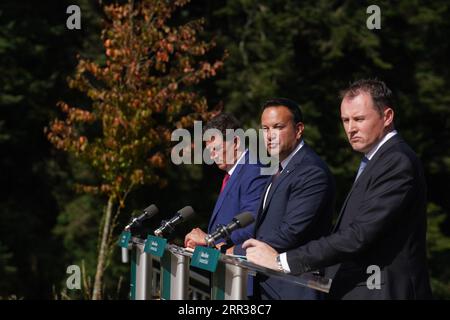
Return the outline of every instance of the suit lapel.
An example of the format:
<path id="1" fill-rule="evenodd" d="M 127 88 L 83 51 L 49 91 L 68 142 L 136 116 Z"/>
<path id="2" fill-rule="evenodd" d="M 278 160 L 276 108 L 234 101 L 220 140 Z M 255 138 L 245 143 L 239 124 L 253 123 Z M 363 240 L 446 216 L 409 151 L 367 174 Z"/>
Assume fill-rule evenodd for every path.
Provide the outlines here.
<path id="1" fill-rule="evenodd" d="M 377 160 L 393 146 L 398 143 L 402 142 L 403 140 L 398 133 L 390 139 L 381 146 L 374 156 L 368 163 L 364 170 L 353 184 L 347 196 L 341 209 L 335 225 L 332 232 L 336 231 L 340 223 L 348 201 L 353 191 L 356 187 L 368 174 L 376 164 Z"/>
<path id="2" fill-rule="evenodd" d="M 349 191 L 340 211 L 339 215 L 333 228 L 332 233 L 334 233 L 337 229 L 342 218 L 343 213 L 345 210 L 348 200 L 349 199 L 353 189 L 353 185 L 350 191 Z"/>
<path id="3" fill-rule="evenodd" d="M 260 198 L 259 206 L 258 207 L 258 213 L 256 219 L 254 231 L 255 234 L 254 234 L 256 237 L 256 230 L 259 225 L 262 215 L 264 199 L 265 193 L 266 195 L 267 190 L 271 183 L 271 179 L 269 179 L 266 184 Z"/>
<path id="4" fill-rule="evenodd" d="M 212 215 L 209 223 L 208 228 L 209 229 L 211 228 L 223 204 L 223 202 L 226 197 L 228 193 L 233 187 L 236 182 L 239 178 L 239 174 L 243 169 L 244 164 L 240 163 L 236 167 L 234 171 L 226 185 L 223 191 L 220 193 L 218 198 Z M 246 160 L 247 162 L 247 154 L 244 156 Z"/>
<path id="5" fill-rule="evenodd" d="M 268 193 L 265 207 L 263 207 L 264 201 L 264 197 L 270 184 L 271 179 L 266 186 L 262 195 L 262 199 L 258 213 L 257 221 L 255 225 L 255 232 L 260 225 L 264 218 L 267 213 L 270 203 L 275 192 L 280 185 L 289 175 L 293 171 L 300 165 L 305 155 L 309 148 L 306 143 L 305 143 L 301 149 L 297 152 L 289 162 L 286 168 L 284 168 L 280 175 L 275 180 L 272 184 Z"/>

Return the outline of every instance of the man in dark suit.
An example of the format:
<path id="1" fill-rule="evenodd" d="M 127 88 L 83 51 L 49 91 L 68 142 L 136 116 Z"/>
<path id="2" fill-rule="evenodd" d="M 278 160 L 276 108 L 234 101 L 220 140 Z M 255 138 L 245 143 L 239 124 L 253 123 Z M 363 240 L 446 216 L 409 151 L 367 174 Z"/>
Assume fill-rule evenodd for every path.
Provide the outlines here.
<path id="1" fill-rule="evenodd" d="M 267 101 L 263 106 L 261 121 L 265 142 L 271 157 L 278 158 L 280 166 L 278 172 L 272 176 L 265 189 L 262 197 L 255 226 L 255 238 L 268 243 L 279 252 L 284 252 L 302 245 L 312 240 L 329 233 L 331 225 L 335 190 L 333 178 L 327 166 L 303 140 L 304 126 L 301 111 L 297 103 L 288 99 L 281 98 Z M 257 298 L 266 299 L 319 299 L 320 295 L 317 291 L 294 284 L 276 278 L 259 275 L 255 280 L 254 292 Z"/>
<path id="2" fill-rule="evenodd" d="M 228 225 L 237 214 L 247 211 L 250 212 L 255 216 L 263 189 L 269 177 L 266 175 L 261 174 L 261 165 L 254 159 L 250 160 L 251 156 L 249 150 L 243 150 L 240 139 L 238 135 L 229 134 L 227 139 L 227 130 L 235 130 L 240 129 L 240 125 L 237 119 L 231 115 L 226 113 L 222 113 L 212 119 L 205 125 L 204 130 L 215 129 L 219 131 L 222 135 L 213 135 L 210 140 L 206 142 L 206 146 L 210 152 L 211 157 L 219 168 L 225 172 L 220 193 L 209 221 L 207 233 L 212 233 L 220 225 Z M 195 228 L 190 233 L 185 236 L 185 247 L 195 248 L 198 245 L 206 245 L 205 237 L 207 234 L 199 228 Z M 254 224 L 251 224 L 245 228 L 239 229 L 231 233 L 231 238 L 232 244 L 241 244 L 246 240 L 252 237 L 253 233 Z M 232 248 L 227 252 L 232 254 Z"/>
<path id="3" fill-rule="evenodd" d="M 327 267 L 327 275 L 333 278 L 329 297 L 333 299 L 423 299 L 432 298 L 426 262 L 426 187 L 423 171 L 419 160 L 414 152 L 399 135 L 394 127 L 394 114 L 391 91 L 383 82 L 376 80 L 361 80 L 354 83 L 342 93 L 341 116 L 348 140 L 354 150 L 364 155 L 353 185 L 345 201 L 332 234 L 286 252 L 280 255 L 266 244 L 253 240 L 244 243 L 249 260 L 262 265 L 294 274 L 299 274 L 318 268 Z"/>

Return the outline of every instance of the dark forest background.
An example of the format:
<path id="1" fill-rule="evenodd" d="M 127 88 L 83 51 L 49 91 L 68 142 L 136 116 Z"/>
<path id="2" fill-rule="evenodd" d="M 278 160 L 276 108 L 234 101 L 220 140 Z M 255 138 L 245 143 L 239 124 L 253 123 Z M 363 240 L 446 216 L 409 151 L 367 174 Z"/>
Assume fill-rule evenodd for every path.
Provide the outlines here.
<path id="1" fill-rule="evenodd" d="M 218 57 L 225 49 L 230 54 L 218 75 L 199 85 L 198 90 L 207 97 L 210 107 L 223 103 L 225 111 L 234 113 L 246 127 L 258 127 L 260 106 L 265 99 L 276 96 L 288 97 L 301 103 L 305 120 L 305 139 L 331 167 L 338 186 L 337 212 L 356 172 L 359 156 L 351 152 L 340 124 L 338 91 L 357 78 L 377 77 L 387 82 L 396 95 L 396 127 L 419 155 L 425 168 L 428 187 L 428 254 L 434 297 L 441 299 L 450 298 L 450 135 L 450 3 L 444 0 L 428 1 L 377 1 L 382 17 L 381 30 L 368 30 L 366 24 L 368 3 L 364 1 L 316 1 L 196 0 L 181 8 L 173 18 L 173 23 L 205 18 L 203 39 L 216 41 L 217 47 L 208 54 Z M 5 0 L 0 5 L 0 204 L 0 298 L 5 299 L 52 299 L 59 296 L 65 287 L 67 265 L 85 265 L 86 276 L 92 278 L 95 271 L 100 214 L 105 204 L 104 198 L 74 192 L 74 182 L 96 179 L 91 169 L 67 154 L 52 148 L 42 129 L 58 115 L 57 100 L 84 101 L 79 93 L 68 88 L 66 78 L 75 72 L 77 54 L 95 61 L 102 61 L 102 43 L 100 39 L 103 15 L 102 5 L 97 1 L 17 1 Z M 189 203 L 196 209 L 197 219 L 179 230 L 179 236 L 195 225 L 205 226 L 220 188 L 222 175 L 216 167 L 203 165 L 179 166 L 172 165 L 166 176 L 169 182 L 167 187 L 143 186 L 130 195 L 120 224 L 124 225 L 135 211 L 155 202 L 165 215 L 170 216 Z M 106 274 L 106 299 L 126 298 L 128 294 L 129 267 L 120 263 L 118 249 Z M 68 30 L 66 8 L 72 4 L 80 5 L 82 13 L 82 30 Z M 67 292 L 71 298 L 82 298 L 82 293 Z"/>

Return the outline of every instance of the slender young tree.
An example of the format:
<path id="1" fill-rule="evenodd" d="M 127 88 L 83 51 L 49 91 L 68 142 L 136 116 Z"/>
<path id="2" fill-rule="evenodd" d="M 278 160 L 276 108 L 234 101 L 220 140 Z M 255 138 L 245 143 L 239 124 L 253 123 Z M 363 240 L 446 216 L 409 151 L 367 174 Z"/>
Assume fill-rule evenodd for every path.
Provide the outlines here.
<path id="1" fill-rule="evenodd" d="M 206 99 L 194 89 L 199 82 L 215 75 L 223 63 L 223 59 L 212 61 L 205 58 L 206 53 L 214 46 L 213 42 L 205 42 L 198 39 L 198 33 L 203 29 L 201 20 L 192 21 L 182 25 L 173 25 L 172 13 L 186 4 L 187 0 L 148 1 L 144 0 L 105 6 L 106 21 L 102 34 L 105 56 L 104 63 L 100 64 L 80 58 L 74 76 L 68 80 L 70 88 L 77 89 L 91 99 L 88 107 L 71 106 L 64 102 L 57 103 L 64 115 L 61 119 L 54 119 L 45 130 L 48 139 L 56 148 L 72 154 L 92 167 L 99 176 L 99 185 L 77 185 L 77 191 L 106 195 L 107 201 L 99 231 L 98 259 L 92 295 L 92 299 L 102 299 L 103 276 L 114 243 L 112 235 L 116 220 L 130 192 L 140 185 L 147 184 L 165 185 L 165 180 L 158 174 L 167 166 L 171 142 L 171 132 L 177 128 L 185 128 L 191 126 L 194 120 L 206 120 L 211 116 Z"/>

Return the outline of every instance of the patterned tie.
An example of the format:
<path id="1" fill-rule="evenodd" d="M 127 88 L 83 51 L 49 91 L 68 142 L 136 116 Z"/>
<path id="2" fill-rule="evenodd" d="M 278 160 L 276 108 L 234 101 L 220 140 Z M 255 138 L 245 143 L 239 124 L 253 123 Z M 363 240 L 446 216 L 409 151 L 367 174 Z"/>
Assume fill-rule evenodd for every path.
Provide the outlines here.
<path id="1" fill-rule="evenodd" d="M 230 177 L 230 176 L 227 172 L 224 176 L 222 183 L 221 189 L 220 192 L 221 193 L 224 189 Z"/>
<path id="2" fill-rule="evenodd" d="M 268 195 L 268 194 L 273 184 L 280 174 L 283 169 L 281 165 L 281 163 L 279 163 L 278 171 L 274 174 L 272 175 L 271 180 L 271 181 L 264 194 L 263 203 L 263 208 L 264 210 L 266 206 L 266 202 Z"/>
<path id="3" fill-rule="evenodd" d="M 360 175 L 364 170 L 369 160 L 366 156 L 363 156 L 363 157 L 360 164 L 357 175 L 355 179 L 355 181 L 357 180 Z"/>
<path id="4" fill-rule="evenodd" d="M 277 172 L 273 175 L 272 174 L 271 183 L 272 183 L 277 179 L 283 169 L 281 165 L 281 163 L 279 163 L 279 167 Z"/>

